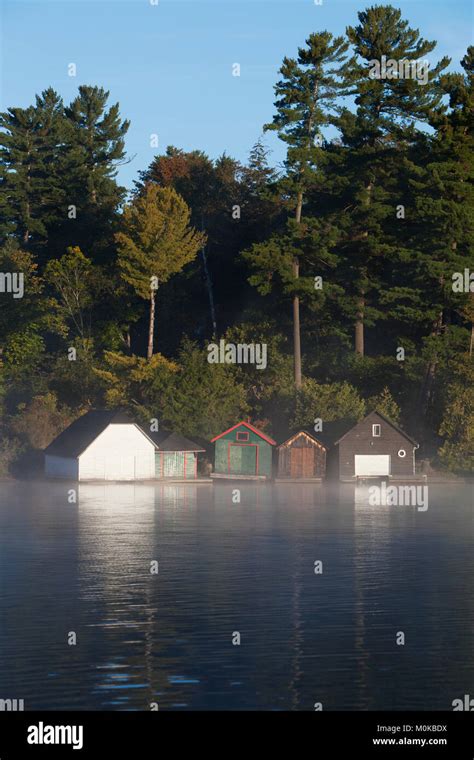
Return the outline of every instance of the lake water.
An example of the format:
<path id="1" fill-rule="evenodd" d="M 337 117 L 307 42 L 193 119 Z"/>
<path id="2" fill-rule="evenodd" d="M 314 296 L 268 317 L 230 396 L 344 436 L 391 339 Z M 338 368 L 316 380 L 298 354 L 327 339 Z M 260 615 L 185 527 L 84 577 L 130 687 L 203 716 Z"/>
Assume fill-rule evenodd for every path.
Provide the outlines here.
<path id="1" fill-rule="evenodd" d="M 367 489 L 350 486 L 226 484 L 192 486 L 2 483 L 0 493 L 0 698 L 25 699 L 25 709 L 149 710 L 151 702 L 163 709 L 193 709 L 312 710 L 318 701 L 325 710 L 451 709 L 453 699 L 474 693 L 474 529 L 472 485 L 429 485 L 429 510 L 422 512 L 413 507 L 368 506 Z M 78 489 L 77 503 L 68 503 L 68 488 Z M 232 490 L 240 488 L 241 503 L 233 503 Z M 69 632 L 76 632 L 77 645 L 68 645 Z M 404 632 L 405 645 L 397 645 L 398 632 Z M 158 562 L 159 574 L 149 572 L 153 561 Z M 316 561 L 322 561 L 322 573 L 314 573 Z M 240 647 L 231 642 L 239 632 Z"/>

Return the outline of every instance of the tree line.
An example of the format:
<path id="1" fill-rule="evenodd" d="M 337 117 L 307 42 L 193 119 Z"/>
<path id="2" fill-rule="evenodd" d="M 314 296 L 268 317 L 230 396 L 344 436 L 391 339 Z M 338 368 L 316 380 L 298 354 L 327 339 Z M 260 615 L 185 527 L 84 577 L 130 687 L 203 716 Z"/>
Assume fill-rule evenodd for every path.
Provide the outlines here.
<path id="1" fill-rule="evenodd" d="M 21 300 L 0 292 L 0 390 L 2 443 L 0 465 L 7 473 L 28 449 L 44 446 L 65 424 L 90 406 L 126 406 L 143 422 L 152 419 L 187 435 L 209 437 L 246 415 L 277 436 L 296 426 L 311 426 L 314 419 L 357 419 L 377 407 L 420 439 L 425 455 L 455 472 L 470 472 L 474 461 L 474 312 L 472 87 L 474 48 L 470 47 L 454 72 L 448 72 L 449 58 L 436 59 L 436 42 L 426 40 L 392 6 L 374 6 L 359 13 L 356 24 L 337 37 L 326 31 L 312 33 L 292 57 L 284 57 L 276 84 L 274 110 L 244 165 L 226 154 L 214 160 L 199 150 L 187 151 L 171 146 L 139 172 L 131 194 L 117 183 L 117 169 L 127 159 L 125 142 L 129 124 L 101 86 L 82 86 L 69 106 L 49 87 L 27 108 L 12 107 L 0 116 L 0 272 L 23 272 L 26 286 Z M 267 344 L 269 365 L 263 372 L 249 365 L 209 365 L 206 344 L 220 336 L 235 342 Z M 271 167 L 264 133 L 274 131 L 287 147 L 283 166 Z M 417 66 L 389 70 L 372 65 L 382 60 L 424 62 L 424 77 L 417 78 Z"/>

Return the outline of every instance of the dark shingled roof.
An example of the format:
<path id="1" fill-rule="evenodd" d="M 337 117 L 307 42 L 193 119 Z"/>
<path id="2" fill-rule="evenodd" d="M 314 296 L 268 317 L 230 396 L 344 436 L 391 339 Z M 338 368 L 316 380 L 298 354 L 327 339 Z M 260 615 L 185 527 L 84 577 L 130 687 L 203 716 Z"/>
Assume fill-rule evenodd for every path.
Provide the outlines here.
<path id="1" fill-rule="evenodd" d="M 111 424 L 135 424 L 133 420 L 126 412 L 114 410 L 110 411 L 104 411 L 94 410 L 88 412 L 84 415 L 75 421 L 58 436 L 52 442 L 45 450 L 45 454 L 55 456 L 70 458 L 75 458 L 85 451 L 88 447 L 98 436 L 102 432 Z"/>
<path id="2" fill-rule="evenodd" d="M 331 421 L 323 421 L 323 430 L 316 433 L 315 434 L 319 441 L 326 445 L 329 448 L 335 445 L 341 437 L 352 429 L 357 423 L 356 421 L 345 418 Z"/>
<path id="3" fill-rule="evenodd" d="M 353 420 L 343 419 L 333 421 L 323 421 L 323 430 L 316 432 L 312 427 L 303 427 L 295 429 L 291 429 L 287 430 L 282 445 L 288 441 L 292 436 L 299 432 L 305 432 L 329 450 L 342 435 L 352 429 L 356 423 Z"/>
<path id="4" fill-rule="evenodd" d="M 339 443 L 352 429 L 357 427 L 360 423 L 364 422 L 372 416 L 377 416 L 387 423 L 401 435 L 412 443 L 417 449 L 419 445 L 414 439 L 391 420 L 383 414 L 377 410 L 373 410 L 368 414 L 361 420 L 353 425 L 353 427 L 339 437 L 335 444 L 339 444 Z"/>
<path id="5" fill-rule="evenodd" d="M 176 433 L 171 433 L 168 431 L 163 430 L 156 432 L 151 432 L 147 434 L 155 444 L 160 451 L 172 452 L 173 451 L 188 451 L 199 452 L 206 451 L 201 446 L 181 435 Z"/>

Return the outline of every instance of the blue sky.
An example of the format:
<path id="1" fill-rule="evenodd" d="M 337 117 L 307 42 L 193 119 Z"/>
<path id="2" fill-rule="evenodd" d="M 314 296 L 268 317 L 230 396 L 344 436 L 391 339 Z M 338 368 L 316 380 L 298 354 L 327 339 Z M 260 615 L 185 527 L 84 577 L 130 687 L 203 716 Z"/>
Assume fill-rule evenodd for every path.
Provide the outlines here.
<path id="1" fill-rule="evenodd" d="M 186 150 L 201 149 L 214 158 L 224 152 L 243 161 L 273 114 L 274 87 L 283 55 L 293 56 L 310 32 L 327 30 L 340 35 L 348 24 L 356 24 L 357 12 L 374 3 L 369 0 L 324 0 L 320 7 L 311 0 L 161 0 L 154 6 L 147 0 L 1 0 L 1 110 L 13 105 L 26 106 L 33 102 L 35 94 L 52 85 L 68 103 L 75 95 L 78 84 L 96 84 L 110 90 L 110 102 L 120 102 L 122 116 L 132 120 L 126 147 L 132 161 L 119 169 L 119 180 L 130 188 L 139 170 L 145 168 L 155 154 L 171 144 Z M 468 0 L 405 0 L 393 3 L 425 38 L 439 41 L 431 60 L 446 54 L 453 58 L 454 69 L 472 40 L 472 1 Z M 264 139 L 272 151 L 271 162 L 278 165 L 285 151 L 273 134 Z M 159 149 L 150 147 L 150 134 L 158 134 Z M 76 63 L 77 77 L 67 76 L 69 63 Z M 241 77 L 232 76 L 232 64 L 240 63 Z"/>

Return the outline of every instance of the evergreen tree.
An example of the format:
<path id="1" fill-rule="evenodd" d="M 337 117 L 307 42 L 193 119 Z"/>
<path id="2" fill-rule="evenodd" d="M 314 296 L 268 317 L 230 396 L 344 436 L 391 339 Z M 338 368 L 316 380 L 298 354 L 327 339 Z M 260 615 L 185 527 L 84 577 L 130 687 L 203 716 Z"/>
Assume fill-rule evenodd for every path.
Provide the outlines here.
<path id="1" fill-rule="evenodd" d="M 118 102 L 107 109 L 109 92 L 100 87 L 81 85 L 79 89 L 79 94 L 65 110 L 67 148 L 64 153 L 64 170 L 67 174 L 67 207 L 73 211 L 67 216 L 63 227 L 59 230 L 54 243 L 55 251 L 62 251 L 72 241 L 83 250 L 87 250 L 94 259 L 101 261 L 112 256 L 110 244 L 117 219 L 116 213 L 125 196 L 125 188 L 118 186 L 116 182 L 117 166 L 125 161 L 125 138 L 130 122 L 126 120 L 121 120 Z"/>
<path id="2" fill-rule="evenodd" d="M 328 32 L 310 35 L 304 48 L 299 48 L 297 59 L 284 58 L 280 72 L 282 77 L 275 87 L 277 112 L 274 116 L 272 123 L 265 125 L 265 130 L 274 130 L 287 145 L 285 189 L 290 194 L 294 206 L 296 226 L 301 223 L 305 193 L 310 187 L 322 179 L 319 168 L 324 162 L 324 152 L 321 146 L 321 129 L 331 123 L 331 115 L 337 97 L 342 94 L 339 76 L 349 44 L 340 37 L 335 38 Z M 300 316 L 299 295 L 296 286 L 293 296 L 293 327 L 295 386 L 300 388 L 302 375 L 301 359 Z M 300 273 L 300 260 L 296 250 L 291 264 L 293 280 L 298 280 Z"/>
<path id="3" fill-rule="evenodd" d="M 223 430 L 235 423 L 235 419 L 242 419 L 248 411 L 245 388 L 236 378 L 232 367 L 221 364 L 210 364 L 207 360 L 207 352 L 188 339 L 184 339 L 179 352 L 179 370 L 174 384 L 165 391 L 163 402 L 165 425 L 171 429 L 189 437 L 200 436 L 209 440 Z"/>
<path id="4" fill-rule="evenodd" d="M 3 235 L 14 234 L 24 247 L 38 253 L 48 240 L 48 231 L 66 215 L 64 201 L 68 179 L 62 164 L 61 153 L 64 148 L 65 128 L 62 100 L 52 88 L 48 88 L 40 96 L 36 96 L 36 104 L 26 109 L 13 108 L 0 115 L 0 125 L 5 130 L 0 135 L 0 148 L 2 200 L 0 227 Z"/>
<path id="5" fill-rule="evenodd" d="M 25 248 L 29 245 L 31 237 L 45 236 L 45 228 L 41 220 L 40 207 L 40 189 L 36 180 L 39 172 L 38 161 L 38 116 L 33 106 L 26 108 L 10 108 L 7 112 L 0 114 L 0 153 L 0 159 L 2 166 L 2 181 L 1 188 L 3 212 L 0 222 L 3 239 L 8 232 L 13 233 Z"/>
<path id="6" fill-rule="evenodd" d="M 351 66 L 345 68 L 345 84 L 349 92 L 355 96 L 356 111 L 343 110 L 337 122 L 342 134 L 342 160 L 339 164 L 342 192 L 340 206 L 344 211 L 339 220 L 346 237 L 339 249 L 345 262 L 340 270 L 346 286 L 347 310 L 355 325 L 355 352 L 364 356 L 365 327 L 372 324 L 382 316 L 378 295 L 390 286 L 391 262 L 398 249 L 394 225 L 401 194 L 397 181 L 397 167 L 419 133 L 418 123 L 428 123 L 440 106 L 442 96 L 438 81 L 440 74 L 450 61 L 445 58 L 430 70 L 414 68 L 415 62 L 425 65 L 422 59 L 435 48 L 436 42 L 425 40 L 401 18 L 401 11 L 389 6 L 373 6 L 358 14 L 359 25 L 347 28 L 347 35 L 354 48 L 356 56 Z M 406 68 L 395 70 L 387 64 L 391 60 Z M 388 61 L 384 71 L 383 55 Z"/>
<path id="7" fill-rule="evenodd" d="M 464 279 L 464 269 L 474 270 L 474 155 L 472 75 L 474 48 L 470 47 L 461 64 L 465 73 L 450 73 L 441 77 L 440 86 L 449 98 L 449 112 L 439 108 L 431 114 L 430 123 L 436 131 L 433 136 L 420 136 L 415 146 L 417 154 L 405 163 L 411 195 L 413 211 L 406 227 L 406 248 L 411 251 L 415 265 L 410 268 L 410 279 L 405 276 L 403 287 L 397 289 L 396 293 L 407 307 L 410 320 L 419 326 L 426 337 L 427 365 L 420 391 L 419 408 L 425 415 L 433 399 L 438 362 L 437 355 L 443 351 L 441 344 L 447 339 L 454 323 L 467 321 L 466 351 L 472 338 L 472 317 L 470 303 L 472 293 L 457 288 L 454 279 Z M 397 317 L 397 307 L 390 313 Z"/>

